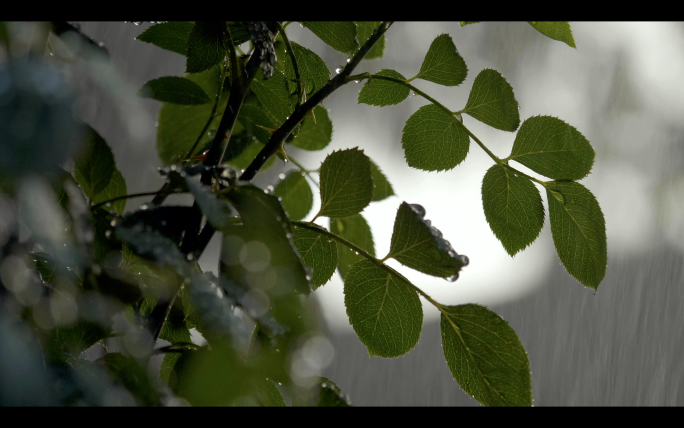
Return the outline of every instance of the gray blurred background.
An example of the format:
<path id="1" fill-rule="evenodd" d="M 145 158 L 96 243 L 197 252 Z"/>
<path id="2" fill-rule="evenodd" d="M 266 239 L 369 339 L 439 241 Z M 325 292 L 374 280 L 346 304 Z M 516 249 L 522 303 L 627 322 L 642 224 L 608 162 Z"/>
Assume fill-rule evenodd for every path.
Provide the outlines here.
<path id="1" fill-rule="evenodd" d="M 398 106 L 380 108 L 356 104 L 361 85 L 349 84 L 324 101 L 334 125 L 333 143 L 320 154 L 291 150 L 296 159 L 314 170 L 331 150 L 359 146 L 385 171 L 398 196 L 371 205 L 364 213 L 373 229 L 378 256 L 388 252 L 394 215 L 402 200 L 420 204 L 456 250 L 472 260 L 456 283 L 427 277 L 389 263 L 442 304 L 481 303 L 502 316 L 516 331 L 530 356 L 534 405 L 684 405 L 682 352 L 684 303 L 684 122 L 684 83 L 684 23 L 571 23 L 578 50 L 549 39 L 525 23 L 482 23 L 461 28 L 458 23 L 396 23 L 388 31 L 384 58 L 361 63 L 358 72 L 393 68 L 409 78 L 416 74 L 432 40 L 441 33 L 450 34 L 469 68 L 468 79 L 456 89 L 416 80 L 414 84 L 454 110 L 464 107 L 474 79 L 483 68 L 495 68 L 511 83 L 521 107 L 521 120 L 537 115 L 554 115 L 576 127 L 593 144 L 597 155 L 592 174 L 582 182 L 598 197 L 606 218 L 609 255 L 608 272 L 596 294 L 569 277 L 557 258 L 547 222 L 538 241 L 512 260 L 487 226 L 481 203 L 479 186 L 492 161 L 473 143 L 467 160 L 450 172 L 432 173 L 410 169 L 404 161 L 400 134 L 407 117 L 427 102 L 413 96 Z M 72 79 L 79 91 L 79 112 L 110 144 L 131 193 L 157 190 L 163 184 L 155 169 L 161 164 L 156 153 L 155 122 L 161 103 L 133 95 L 148 79 L 184 73 L 184 57 L 133 39 L 149 26 L 117 22 L 81 22 L 83 32 L 106 45 L 112 57 L 113 69 L 93 69 L 78 60 L 70 67 Z M 437 312 L 424 304 L 425 322 L 418 347 L 403 357 L 392 359 L 370 358 L 347 322 L 340 279 L 336 273 L 332 281 L 315 293 L 326 319 L 335 356 L 321 372 L 339 385 L 355 405 L 478 405 L 454 382 L 443 358 Z M 290 38 L 322 56 L 332 74 L 347 58 L 329 48 L 308 31 L 293 23 L 287 28 Z M 516 134 L 496 131 L 466 116 L 465 123 L 496 155 L 506 157 Z M 206 270 L 216 270 L 219 244 L 215 239 L 200 262 Z M 257 185 L 273 184 L 279 163 L 256 178 Z M 128 211 L 145 201 L 137 199 L 129 201 Z M 177 196 L 169 202 L 186 204 L 191 201 Z"/>

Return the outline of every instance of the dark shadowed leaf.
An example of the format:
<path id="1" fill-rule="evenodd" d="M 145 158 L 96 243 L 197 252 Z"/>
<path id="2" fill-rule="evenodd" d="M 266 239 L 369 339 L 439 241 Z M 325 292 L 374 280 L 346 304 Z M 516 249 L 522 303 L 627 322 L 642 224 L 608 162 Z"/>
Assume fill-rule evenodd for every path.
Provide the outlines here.
<path id="1" fill-rule="evenodd" d="M 364 217 L 360 214 L 356 214 L 348 217 L 333 219 L 330 220 L 330 232 L 341 237 L 364 250 L 371 255 L 375 256 L 374 242 L 370 227 Z M 338 265 L 338 270 L 342 278 L 344 279 L 351 265 L 363 259 L 363 256 L 355 254 L 355 252 L 342 244 L 337 243 Z"/>
<path id="2" fill-rule="evenodd" d="M 338 261 L 336 243 L 324 235 L 308 229 L 299 228 L 294 231 L 293 241 L 303 259 L 305 264 L 313 270 L 311 281 L 316 289 L 329 281 L 333 274 L 337 266 Z"/>
<path id="3" fill-rule="evenodd" d="M 519 111 L 518 104 L 514 96 L 513 89 L 503 76 L 497 71 L 490 69 L 484 69 L 476 78 L 473 84 L 466 107 L 461 111 L 486 124 L 500 130 L 509 131 L 515 131 L 520 124 Z"/>
<path id="4" fill-rule="evenodd" d="M 83 145 L 83 149 L 79 156 L 75 158 L 74 171 L 74 178 L 83 190 L 85 194 L 91 201 L 102 191 L 107 187 L 116 168 L 113 155 L 111 150 L 104 139 L 92 128 L 88 128 L 87 136 Z"/>
<path id="5" fill-rule="evenodd" d="M 127 195 L 127 189 L 126 182 L 120 171 L 118 169 L 114 169 L 108 185 L 93 198 L 92 202 L 94 205 L 117 197 Z M 119 215 L 123 214 L 128 199 L 122 199 L 112 203 L 111 206 Z"/>
<path id="6" fill-rule="evenodd" d="M 273 382 L 263 378 L 258 378 L 253 380 L 256 391 L 256 394 L 261 404 L 266 407 L 285 407 L 286 405 L 282 396 Z"/>
<path id="7" fill-rule="evenodd" d="M 421 66 L 420 72 L 414 77 L 447 86 L 457 86 L 465 80 L 468 71 L 465 62 L 458 52 L 454 43 L 449 34 L 442 34 L 434 39 Z"/>
<path id="8" fill-rule="evenodd" d="M 529 21 L 530 25 L 538 31 L 548 37 L 555 40 L 562 41 L 572 48 L 576 48 L 574 39 L 569 22 L 557 21 L 552 22 L 536 21 Z"/>
<path id="9" fill-rule="evenodd" d="M 380 27 L 381 21 L 356 21 L 358 38 L 359 43 L 362 45 L 368 40 L 376 28 Z M 382 35 L 363 59 L 373 59 L 382 58 L 384 53 L 385 41 L 385 35 Z"/>
<path id="10" fill-rule="evenodd" d="M 211 225 L 217 230 L 221 231 L 230 224 L 230 219 L 237 215 L 225 201 L 216 197 L 209 187 L 190 177 L 186 176 L 185 178 L 189 189 L 195 197 L 195 200 Z"/>
<path id="11" fill-rule="evenodd" d="M 463 390 L 486 406 L 532 406 L 531 379 L 527 354 L 514 330 L 498 315 L 484 307 L 473 304 L 454 306 L 443 306 L 441 317 L 442 345 L 448 367 Z"/>
<path id="12" fill-rule="evenodd" d="M 375 163 L 371 161 L 371 171 L 373 179 L 374 187 L 373 196 L 372 201 L 380 201 L 394 195 L 393 189 L 386 177 Z"/>
<path id="13" fill-rule="evenodd" d="M 340 52 L 347 54 L 353 54 L 359 49 L 359 43 L 357 39 L 357 28 L 355 23 L 350 21 L 302 21 L 302 24 L 332 48 Z"/>
<path id="14" fill-rule="evenodd" d="M 313 195 L 309 184 L 303 174 L 297 170 L 293 170 L 278 184 L 273 193 L 277 196 L 282 198 L 282 204 L 291 221 L 297 221 L 303 219 L 309 212 L 313 205 Z"/>
<path id="15" fill-rule="evenodd" d="M 191 22 L 175 21 L 171 21 L 153 25 L 146 30 L 135 39 L 156 45 L 161 48 L 187 56 L 187 45 L 189 36 L 194 24 Z"/>
<path id="16" fill-rule="evenodd" d="M 198 21 L 194 25 L 190 33 L 187 44 L 188 48 L 187 51 L 186 72 L 191 73 L 198 73 L 209 69 L 216 65 L 224 59 L 226 54 L 225 41 L 226 21 Z"/>
<path id="17" fill-rule="evenodd" d="M 303 121 L 298 134 L 292 141 L 293 145 L 302 149 L 312 151 L 321 150 L 328 146 L 332 139 L 333 130 L 333 126 L 326 109 L 321 106 L 316 106 L 313 110 L 315 117 L 315 122 L 313 117 L 307 116 Z"/>
<path id="18" fill-rule="evenodd" d="M 332 217 L 344 217 L 359 213 L 370 203 L 373 195 L 373 183 L 369 159 L 359 148 L 347 149 L 349 150 L 336 151 L 327 156 L 320 169 L 321 203 L 321 208 L 318 215 Z"/>
<path id="19" fill-rule="evenodd" d="M 312 51 L 292 41 L 291 46 L 296 59 L 299 72 L 304 85 L 305 91 L 309 97 L 326 85 L 330 77 L 330 73 L 325 62 L 316 54 Z M 289 80 L 288 87 L 292 93 L 296 88 L 297 82 L 295 82 L 296 76 L 292 62 L 289 55 L 285 55 L 284 62 L 285 77 Z"/>
<path id="20" fill-rule="evenodd" d="M 138 92 L 140 97 L 151 98 L 159 101 L 185 105 L 192 105 L 205 104 L 211 101 L 206 92 L 198 85 L 190 80 L 181 77 L 171 76 L 167 76 L 148 81 Z"/>
<path id="21" fill-rule="evenodd" d="M 372 78 L 375 76 L 384 76 L 399 79 L 405 82 L 406 78 L 394 70 L 390 69 L 383 69 L 369 79 L 365 84 L 359 94 L 357 102 L 371 105 L 380 106 L 384 106 L 398 104 L 407 98 L 410 93 L 410 89 L 406 86 L 387 80 Z"/>
<path id="22" fill-rule="evenodd" d="M 261 104 L 265 109 L 267 114 L 275 120 L 276 129 L 284 123 L 293 110 L 296 99 L 292 97 L 288 91 L 288 87 L 285 77 L 281 71 L 275 70 L 273 76 L 267 80 L 263 80 L 263 72 L 259 71 L 250 88 L 256 95 Z"/>

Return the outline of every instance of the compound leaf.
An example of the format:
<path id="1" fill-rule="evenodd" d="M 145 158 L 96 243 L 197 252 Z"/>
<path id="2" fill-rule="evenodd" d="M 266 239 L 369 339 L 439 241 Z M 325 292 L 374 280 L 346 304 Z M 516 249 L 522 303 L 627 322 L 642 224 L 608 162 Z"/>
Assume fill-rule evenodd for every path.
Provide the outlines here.
<path id="1" fill-rule="evenodd" d="M 433 104 L 429 104 L 420 108 L 407 121 L 403 130 L 402 143 L 407 164 L 414 168 L 429 171 L 440 171 L 452 169 L 466 158 L 469 150 L 469 138 L 454 115 L 450 114 Z"/>
<path id="2" fill-rule="evenodd" d="M 482 185 L 482 197 L 485 216 L 494 234 L 501 242 L 509 255 L 513 256 L 536 240 L 540 233 L 544 222 L 544 210 L 539 192 L 530 180 L 515 173 L 504 166 L 494 165 L 485 174 Z"/>
<path id="3" fill-rule="evenodd" d="M 336 151 L 327 156 L 320 169 L 321 207 L 318 215 L 332 217 L 344 217 L 359 213 L 370 203 L 373 195 L 373 182 L 369 158 L 357 148 L 340 151 Z"/>
<path id="4" fill-rule="evenodd" d="M 384 76 L 399 79 L 405 82 L 406 78 L 396 71 L 391 69 L 383 69 L 369 79 L 365 84 L 359 94 L 357 102 L 371 105 L 380 106 L 386 106 L 400 103 L 408 97 L 410 93 L 410 89 L 408 87 L 392 81 L 381 79 L 374 79 L 375 76 Z"/>
<path id="5" fill-rule="evenodd" d="M 468 258 L 455 252 L 448 241 L 443 238 L 441 232 L 432 225 L 429 220 L 424 219 L 425 209 L 420 205 L 403 202 L 399 207 L 395 221 L 390 250 L 388 256 L 411 268 L 430 275 L 446 278 L 453 280 L 457 279 L 460 269 L 468 264 Z"/>
<path id="6" fill-rule="evenodd" d="M 447 86 L 456 86 L 462 83 L 465 79 L 468 71 L 465 62 L 458 52 L 456 47 L 451 37 L 447 34 L 442 34 L 433 40 L 422 64 L 420 71 L 414 78 L 418 78 Z"/>
<path id="7" fill-rule="evenodd" d="M 348 217 L 332 219 L 330 221 L 330 232 L 341 237 L 364 250 L 371 255 L 375 256 L 374 242 L 370 227 L 364 217 L 360 214 L 356 214 Z M 339 275 L 344 279 L 351 266 L 355 263 L 363 259 L 363 256 L 357 254 L 352 250 L 337 242 L 338 266 Z"/>
<path id="8" fill-rule="evenodd" d="M 500 130 L 507 131 L 515 131 L 520 124 L 519 111 L 518 104 L 514 96 L 513 89 L 503 76 L 498 72 L 492 69 L 484 69 L 476 78 L 473 84 L 466 107 L 461 111 L 486 124 Z"/>
<path id="9" fill-rule="evenodd" d="M 135 39 L 152 44 L 164 49 L 187 56 L 187 45 L 190 34 L 194 25 L 192 22 L 174 21 L 170 21 L 153 25 L 146 30 Z"/>
<path id="10" fill-rule="evenodd" d="M 393 189 L 386 177 L 375 163 L 371 161 L 371 171 L 373 179 L 374 187 L 373 196 L 371 201 L 380 201 L 394 195 Z"/>
<path id="11" fill-rule="evenodd" d="M 312 110 L 315 117 L 307 116 L 302 122 L 301 128 L 296 136 L 292 141 L 293 145 L 302 149 L 312 151 L 321 150 L 328 146 L 332 139 L 333 130 L 333 126 L 326 109 L 319 105 Z"/>
<path id="12" fill-rule="evenodd" d="M 282 198 L 281 202 L 291 221 L 297 221 L 303 219 L 309 212 L 313 205 L 313 195 L 309 184 L 300 171 L 293 170 L 276 187 L 273 194 Z"/>
<path id="13" fill-rule="evenodd" d="M 329 281 L 335 270 L 338 261 L 336 243 L 324 235 L 308 229 L 299 228 L 294 231 L 293 241 L 303 259 L 306 266 L 313 269 L 313 272 L 311 281 L 315 288 L 323 285 Z"/>
<path id="14" fill-rule="evenodd" d="M 302 21 L 302 25 L 311 31 L 324 42 L 334 49 L 342 53 L 349 54 L 355 53 L 359 48 L 359 43 L 357 39 L 357 27 L 355 23 L 350 21 Z"/>
<path id="15" fill-rule="evenodd" d="M 93 201 L 95 197 L 107 187 L 116 168 L 112 151 L 104 139 L 93 129 L 89 127 L 87 133 L 84 143 L 84 148 L 78 157 L 76 157 L 74 167 L 74 178 L 89 199 Z"/>
<path id="16" fill-rule="evenodd" d="M 546 182 L 552 235 L 557 252 L 561 261 L 569 273 L 584 285 L 596 289 L 605 276 L 607 264 L 607 246 L 604 216 L 596 199 L 590 191 L 580 184 L 572 181 Z"/>
<path id="17" fill-rule="evenodd" d="M 197 84 L 190 80 L 181 77 L 173 76 L 167 76 L 147 81 L 137 94 L 142 97 L 151 98 L 159 101 L 185 105 L 196 105 L 209 103 L 210 99 L 206 92 Z"/>
<path id="18" fill-rule="evenodd" d="M 364 44 L 370 37 L 376 28 L 380 27 L 381 21 L 356 21 L 358 38 L 360 44 Z M 364 59 L 369 60 L 383 57 L 385 44 L 385 35 L 382 35 L 379 39 L 365 56 Z"/>
<path id="19" fill-rule="evenodd" d="M 474 304 L 454 306 L 443 306 L 441 317 L 442 344 L 447 365 L 463 390 L 486 406 L 532 406 L 531 383 L 531 376 L 527 354 L 515 332 L 500 316 L 484 307 Z"/>
<path id="20" fill-rule="evenodd" d="M 514 160 L 543 175 L 556 180 L 578 180 L 588 175 L 593 165 L 595 153 L 588 140 L 574 127 L 557 118 L 549 116 L 536 116 L 528 119 L 522 124 L 517 134 L 509 159 Z"/>
<path id="21" fill-rule="evenodd" d="M 224 42 L 226 27 L 226 21 L 199 21 L 194 24 L 191 30 L 188 38 L 187 47 L 186 73 L 198 73 L 209 69 L 216 65 L 225 58 L 226 52 Z"/>
<path id="22" fill-rule="evenodd" d="M 563 42 L 572 48 L 576 48 L 574 39 L 569 22 L 565 22 L 559 21 L 555 22 L 529 21 L 529 24 L 539 32 L 552 39 Z"/>
<path id="23" fill-rule="evenodd" d="M 421 303 L 417 294 L 410 283 L 390 269 L 380 267 L 365 259 L 354 264 L 346 276 L 344 286 L 345 304 L 350 323 L 361 341 L 367 348 L 369 355 L 389 358 L 401 356 L 413 349 L 418 342 L 422 326 L 423 316 Z"/>

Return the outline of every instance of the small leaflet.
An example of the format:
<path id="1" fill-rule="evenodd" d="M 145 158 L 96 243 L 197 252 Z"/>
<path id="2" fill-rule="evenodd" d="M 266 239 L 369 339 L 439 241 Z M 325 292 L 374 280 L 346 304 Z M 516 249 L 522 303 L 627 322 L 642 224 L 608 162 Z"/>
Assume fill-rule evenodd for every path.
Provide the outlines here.
<path id="1" fill-rule="evenodd" d="M 311 281 L 315 289 L 323 285 L 329 281 L 333 274 L 337 266 L 338 260 L 336 243 L 324 235 L 308 229 L 299 228 L 294 230 L 293 241 L 303 259 L 305 264 L 313 270 Z"/>
<path id="2" fill-rule="evenodd" d="M 442 34 L 433 40 L 423 62 L 419 73 L 414 78 L 418 78 L 447 86 L 456 86 L 462 83 L 467 76 L 467 67 L 464 60 L 460 55 L 451 37 L 447 34 Z"/>
<path id="3" fill-rule="evenodd" d="M 500 73 L 492 69 L 484 69 L 476 78 L 470 93 L 468 101 L 465 107 L 460 113 L 465 113 L 482 122 L 497 129 L 505 131 L 515 131 L 520 124 L 518 104 L 514 96 L 513 88 Z"/>
<path id="4" fill-rule="evenodd" d="M 327 156 L 320 169 L 321 209 L 317 215 L 331 217 L 346 217 L 361 212 L 371 201 L 373 194 L 373 182 L 369 158 L 358 147 L 346 150 L 336 151 Z"/>
<path id="5" fill-rule="evenodd" d="M 166 76 L 147 81 L 139 91 L 138 95 L 145 98 L 149 98 L 164 102 L 185 105 L 192 105 L 205 104 L 211 101 L 206 92 L 198 85 L 190 80 L 181 77 L 173 76 Z"/>
<path id="6" fill-rule="evenodd" d="M 361 103 L 378 106 L 385 106 L 399 104 L 409 96 L 410 90 L 407 86 L 388 80 L 373 78 L 379 76 L 390 77 L 404 81 L 407 79 L 396 71 L 391 69 L 384 69 L 370 77 L 363 87 L 359 94 L 358 102 Z"/>
<path id="7" fill-rule="evenodd" d="M 551 39 L 563 42 L 569 46 L 576 49 L 576 46 L 569 22 L 557 21 L 552 22 L 538 21 L 529 21 L 529 24 L 538 31 Z"/>
<path id="8" fill-rule="evenodd" d="M 84 147 L 80 154 L 75 158 L 74 171 L 74 177 L 76 181 L 81 187 L 88 199 L 93 201 L 95 197 L 107 187 L 116 168 L 112 151 L 104 139 L 93 129 L 88 127 L 87 135 L 83 144 Z"/>
<path id="9" fill-rule="evenodd" d="M 374 187 L 373 196 L 372 201 L 374 202 L 383 200 L 391 196 L 395 195 L 392 187 L 387 178 L 376 164 L 371 160 L 371 171 L 373 179 Z"/>
<path id="10" fill-rule="evenodd" d="M 359 43 L 357 39 L 357 28 L 355 23 L 350 21 L 302 21 L 302 25 L 311 31 L 324 42 L 334 49 L 342 53 L 349 54 L 355 53 L 359 48 Z"/>
<path id="11" fill-rule="evenodd" d="M 331 233 L 343 238 L 362 249 L 372 256 L 375 256 L 375 251 L 373 237 L 370 227 L 364 217 L 360 214 L 356 214 L 351 216 L 343 218 L 330 219 L 330 229 Z M 363 259 L 363 256 L 357 254 L 349 248 L 337 242 L 338 266 L 338 270 L 343 280 L 350 267 L 355 263 Z"/>
<path id="12" fill-rule="evenodd" d="M 313 205 L 313 194 L 310 186 L 303 174 L 297 170 L 293 170 L 277 185 L 273 193 L 276 196 L 282 198 L 281 202 L 291 221 L 295 221 L 302 220 L 309 212 Z"/>
<path id="13" fill-rule="evenodd" d="M 329 117 L 328 112 L 325 108 L 319 105 L 312 110 L 315 117 L 307 116 L 302 122 L 301 128 L 291 144 L 301 149 L 313 151 L 321 150 L 328 146 L 332 140 L 333 130 L 333 125 Z"/>

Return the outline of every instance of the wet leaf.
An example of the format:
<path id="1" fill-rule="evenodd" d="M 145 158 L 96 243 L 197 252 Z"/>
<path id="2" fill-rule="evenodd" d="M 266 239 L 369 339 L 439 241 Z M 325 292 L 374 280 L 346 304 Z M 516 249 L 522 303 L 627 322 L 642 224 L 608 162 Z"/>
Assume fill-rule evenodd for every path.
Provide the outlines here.
<path id="1" fill-rule="evenodd" d="M 113 154 L 105 140 L 92 128 L 88 128 L 88 132 L 80 155 L 76 157 L 74 167 L 74 178 L 83 190 L 85 194 L 91 201 L 102 191 L 107 187 L 113 174 L 116 169 Z"/>
<path id="2" fill-rule="evenodd" d="M 161 399 L 160 395 L 147 375 L 146 371 L 133 357 L 127 356 L 117 352 L 112 352 L 97 360 L 112 376 L 123 384 L 129 392 L 135 396 L 140 406 L 157 406 L 161 405 Z"/>
<path id="3" fill-rule="evenodd" d="M 292 140 L 292 144 L 297 147 L 306 150 L 314 151 L 321 150 L 328 146 L 332 140 L 333 128 L 332 122 L 329 118 L 328 112 L 323 106 L 316 106 L 313 110 L 315 117 L 315 122 L 313 117 L 308 116 L 303 120 L 299 132 L 296 137 Z"/>
<path id="4" fill-rule="evenodd" d="M 468 257 L 456 254 L 449 242 L 442 237 L 442 233 L 432 225 L 429 220 L 425 219 L 425 210 L 422 206 L 403 202 L 399 207 L 395 221 L 390 250 L 388 257 L 392 257 L 404 265 L 432 276 L 457 279 L 460 269 L 468 264 Z"/>
<path id="5" fill-rule="evenodd" d="M 467 67 L 464 60 L 460 55 L 451 37 L 447 34 L 442 34 L 433 40 L 422 64 L 420 71 L 414 78 L 426 80 L 442 85 L 449 86 L 456 86 L 462 83 L 465 79 L 467 75 Z"/>
<path id="6" fill-rule="evenodd" d="M 276 187 L 273 194 L 282 198 L 282 204 L 291 221 L 297 221 L 303 219 L 309 212 L 313 205 L 313 194 L 310 186 L 305 177 L 297 170 L 293 170 Z"/>
<path id="7" fill-rule="evenodd" d="M 461 28 L 467 25 L 474 24 L 481 22 L 482 21 L 460 21 Z"/>
<path id="8" fill-rule="evenodd" d="M 515 173 L 504 166 L 494 165 L 489 169 L 484 177 L 482 185 L 482 197 L 485 216 L 495 236 L 499 239 L 509 255 L 513 256 L 536 240 L 540 233 L 544 222 L 544 210 L 539 192 L 530 180 Z"/>
<path id="9" fill-rule="evenodd" d="M 200 206 L 202 213 L 206 216 L 209 223 L 217 230 L 221 231 L 230 224 L 230 219 L 237 215 L 225 201 L 216 197 L 209 187 L 192 178 L 186 176 L 187 186 L 195 198 L 196 203 Z"/>
<path id="10" fill-rule="evenodd" d="M 309 97 L 325 86 L 330 78 L 330 72 L 325 62 L 316 54 L 312 51 L 292 41 L 291 46 L 296 59 L 298 68 L 306 93 Z M 287 53 L 284 58 L 284 63 L 285 77 L 289 80 L 288 85 L 290 94 L 295 91 L 297 86 L 296 75 L 290 56 Z"/>
<path id="11" fill-rule="evenodd" d="M 140 97 L 151 98 L 159 101 L 185 105 L 196 105 L 209 103 L 210 99 L 206 92 L 198 85 L 192 81 L 181 77 L 171 76 L 166 76 L 151 80 L 145 83 L 138 93 Z"/>
<path id="12" fill-rule="evenodd" d="M 386 177 L 375 163 L 371 161 L 371 171 L 373 179 L 374 186 L 374 190 L 373 194 L 372 201 L 380 201 L 394 195 L 393 189 Z"/>
<path id="13" fill-rule="evenodd" d="M 339 52 L 347 54 L 354 54 L 359 48 L 359 43 L 357 39 L 357 28 L 355 23 L 350 21 L 302 21 L 302 25 L 307 28 L 328 45 Z"/>
<path id="14" fill-rule="evenodd" d="M 313 269 L 313 272 L 311 281 L 315 288 L 326 284 L 332 276 L 337 266 L 338 261 L 336 243 L 324 235 L 308 229 L 299 228 L 294 231 L 293 241 L 304 261 L 307 266 Z"/>
<path id="15" fill-rule="evenodd" d="M 236 47 L 250 40 L 251 38 L 247 29 L 242 21 L 236 21 L 234 22 L 228 22 L 227 25 L 228 29 L 230 32 L 233 43 Z"/>
<path id="16" fill-rule="evenodd" d="M 365 84 L 359 94 L 357 102 L 371 105 L 380 106 L 385 106 L 399 104 L 408 97 L 410 93 L 410 89 L 406 86 L 391 81 L 380 79 L 374 79 L 372 75 L 371 77 Z M 373 76 L 383 76 L 399 79 L 405 82 L 406 78 L 394 70 L 388 69 L 384 69 Z"/>
<path id="17" fill-rule="evenodd" d="M 376 28 L 380 27 L 381 21 L 355 21 L 357 26 L 358 42 L 362 45 L 368 40 Z M 382 58 L 384 53 L 385 41 L 385 35 L 382 35 L 366 55 L 364 59 L 368 60 L 373 59 Z"/>
<path id="18" fill-rule="evenodd" d="M 192 22 L 172 21 L 152 25 L 135 39 L 156 45 L 161 48 L 187 56 L 187 45 L 189 36 L 194 25 Z"/>
<path id="19" fill-rule="evenodd" d="M 96 204 L 118 197 L 127 195 L 127 190 L 126 181 L 119 170 L 115 169 L 112 174 L 109 184 L 93 199 L 92 203 Z M 122 199 L 112 203 L 111 206 L 119 215 L 122 215 L 126 207 L 127 199 Z"/>
<path id="20" fill-rule="evenodd" d="M 342 394 L 341 390 L 335 383 L 324 377 L 319 377 L 313 386 L 307 389 L 299 388 L 292 389 L 292 403 L 293 407 L 347 407 L 350 405 Z"/>
<path id="21" fill-rule="evenodd" d="M 568 272 L 585 286 L 596 289 L 605 276 L 607 264 L 607 246 L 604 216 L 595 197 L 590 191 L 580 184 L 572 181 L 546 182 L 552 235 L 555 246 L 560 259 Z M 554 195 L 560 193 L 561 199 Z"/>
<path id="22" fill-rule="evenodd" d="M 484 307 L 474 304 L 454 306 L 443 306 L 441 317 L 442 344 L 447 365 L 463 390 L 486 406 L 532 406 L 531 377 L 527 354 L 514 330 L 498 315 Z"/>
<path id="23" fill-rule="evenodd" d="M 320 169 L 321 207 L 318 216 L 344 217 L 361 212 L 371 201 L 373 194 L 373 183 L 369 159 L 363 152 L 357 148 L 336 151 L 327 156 Z"/>
<path id="24" fill-rule="evenodd" d="M 258 99 L 269 115 L 275 119 L 276 129 L 284 123 L 294 109 L 294 103 L 295 101 L 288 91 L 288 86 L 285 78 L 282 72 L 275 70 L 271 78 L 267 80 L 263 80 L 263 71 L 259 71 L 250 88 L 256 95 Z"/>
<path id="25" fill-rule="evenodd" d="M 198 73 L 210 69 L 221 62 L 226 57 L 225 39 L 226 21 L 198 21 L 193 26 L 188 37 L 187 50 L 186 73 Z"/>
<path id="26" fill-rule="evenodd" d="M 422 305 L 415 290 L 406 280 L 391 271 L 364 259 L 354 264 L 346 275 L 344 287 L 345 303 L 349 320 L 360 340 L 367 348 L 370 357 L 375 355 L 386 358 L 398 357 L 405 354 L 415 347 L 419 339 L 423 320 Z"/>
<path id="27" fill-rule="evenodd" d="M 364 250 L 371 255 L 375 256 L 374 242 L 370 227 L 364 217 L 360 214 L 356 214 L 348 217 L 332 219 L 330 221 L 330 232 L 341 237 Z M 363 256 L 354 253 L 356 252 L 337 242 L 338 266 L 339 275 L 344 279 L 351 265 L 363 259 Z"/>
<path id="28" fill-rule="evenodd" d="M 574 127 L 557 118 L 549 116 L 536 116 L 528 119 L 522 124 L 516 136 L 511 155 L 509 159 L 514 160 L 543 175 L 556 180 L 578 180 L 586 176 L 590 173 L 594 161 L 595 153 L 588 140 Z"/>
<path id="29" fill-rule="evenodd" d="M 422 107 L 408 119 L 403 130 L 402 143 L 407 164 L 414 168 L 429 171 L 440 171 L 452 169 L 466 158 L 469 150 L 469 138 L 456 118 L 433 104 Z"/>
<path id="30" fill-rule="evenodd" d="M 466 107 L 461 111 L 486 124 L 500 130 L 507 131 L 515 131 L 520 124 L 518 104 L 514 96 L 513 89 L 503 76 L 497 71 L 490 69 L 484 69 L 476 78 L 473 84 Z"/>
<path id="31" fill-rule="evenodd" d="M 556 21 L 552 22 L 536 21 L 529 21 L 529 24 L 539 32 L 552 39 L 563 42 L 572 48 L 576 48 L 574 39 L 569 22 Z"/>
<path id="32" fill-rule="evenodd" d="M 212 346 L 221 342 L 232 343 L 236 350 L 240 349 L 245 333 L 242 321 L 234 312 L 236 300 L 224 294 L 223 287 L 219 287 L 217 278 L 211 272 L 200 273 L 196 272 L 192 274 L 188 290 L 188 294 L 193 306 L 193 310 L 197 317 L 197 328 Z"/>
<path id="33" fill-rule="evenodd" d="M 261 404 L 266 407 L 285 407 L 286 405 L 282 396 L 273 382 L 269 380 L 261 378 L 258 378 L 253 380 L 257 395 L 257 396 Z"/>

